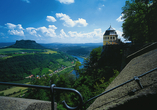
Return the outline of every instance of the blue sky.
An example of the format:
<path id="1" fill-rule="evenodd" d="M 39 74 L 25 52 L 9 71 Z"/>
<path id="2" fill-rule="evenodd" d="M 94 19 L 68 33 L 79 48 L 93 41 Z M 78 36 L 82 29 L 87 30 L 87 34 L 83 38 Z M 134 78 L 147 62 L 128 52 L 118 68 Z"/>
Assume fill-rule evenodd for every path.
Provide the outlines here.
<path id="1" fill-rule="evenodd" d="M 28 40 L 34 40 L 38 43 L 57 43 L 55 42 L 62 43 L 99 43 L 103 42 L 103 36 L 104 32 L 108 29 L 110 25 L 117 31 L 119 37 L 123 40 L 122 35 L 122 27 L 123 20 L 120 19 L 122 15 L 122 8 L 125 4 L 125 0 L 0 0 L 0 42 L 14 42 L 21 39 Z"/>

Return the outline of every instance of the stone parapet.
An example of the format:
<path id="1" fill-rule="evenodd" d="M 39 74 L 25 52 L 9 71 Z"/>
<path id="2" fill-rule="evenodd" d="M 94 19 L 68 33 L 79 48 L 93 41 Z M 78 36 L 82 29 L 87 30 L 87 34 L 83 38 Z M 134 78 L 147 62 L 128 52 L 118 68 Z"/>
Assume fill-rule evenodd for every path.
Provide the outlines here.
<path id="1" fill-rule="evenodd" d="M 10 97 L 0 96 L 0 110 L 51 110 L 51 102 L 49 101 L 44 101 L 31 99 L 17 98 Z M 55 103 L 55 110 L 57 110 L 57 103 Z"/>

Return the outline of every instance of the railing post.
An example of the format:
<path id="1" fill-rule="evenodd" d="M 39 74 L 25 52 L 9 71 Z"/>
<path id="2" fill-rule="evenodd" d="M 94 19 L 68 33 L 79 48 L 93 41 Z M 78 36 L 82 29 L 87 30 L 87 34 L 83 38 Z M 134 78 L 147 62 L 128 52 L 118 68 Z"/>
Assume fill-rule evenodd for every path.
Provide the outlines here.
<path id="1" fill-rule="evenodd" d="M 54 91 L 54 87 L 57 85 L 53 84 L 50 86 L 51 101 L 51 110 L 55 110 L 55 105 L 54 107 L 55 100 Z"/>
<path id="2" fill-rule="evenodd" d="M 136 76 L 135 75 L 134 79 L 138 84 L 139 85 L 142 90 L 143 88 L 143 87 L 141 83 L 140 82 L 139 78 Z"/>

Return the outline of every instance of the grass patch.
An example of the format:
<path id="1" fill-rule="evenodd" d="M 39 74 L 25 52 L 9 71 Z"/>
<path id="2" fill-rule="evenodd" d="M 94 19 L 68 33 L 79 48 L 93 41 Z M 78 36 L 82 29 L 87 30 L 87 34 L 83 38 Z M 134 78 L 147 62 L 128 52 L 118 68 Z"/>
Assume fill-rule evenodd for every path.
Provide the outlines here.
<path id="1" fill-rule="evenodd" d="M 53 51 L 49 49 L 44 50 L 47 51 L 42 53 L 46 54 L 50 54 L 57 53 L 57 51 Z"/>
<path id="2" fill-rule="evenodd" d="M 49 68 L 49 72 L 53 73 L 54 72 L 50 69 Z"/>
<path id="3" fill-rule="evenodd" d="M 74 65 L 69 61 L 65 61 L 62 59 L 57 59 L 58 62 L 62 65 L 69 66 Z"/>
<path id="4" fill-rule="evenodd" d="M 41 73 L 40 72 L 40 68 L 36 68 L 34 69 L 30 72 L 34 75 Z"/>
<path id="5" fill-rule="evenodd" d="M 25 90 L 24 89 L 21 93 L 19 89 L 18 93 L 16 93 L 12 95 L 8 96 L 11 97 L 20 97 L 29 90 L 26 89 Z"/>
<path id="6" fill-rule="evenodd" d="M 6 90 L 0 91 L 0 93 L 4 92 L 4 95 L 14 94 L 12 93 L 17 92 L 21 89 L 22 90 L 26 90 L 28 88 L 26 87 L 13 87 L 11 88 Z"/>
<path id="7" fill-rule="evenodd" d="M 45 74 L 49 73 L 49 68 L 43 68 L 42 73 L 42 75 Z"/>
<path id="8" fill-rule="evenodd" d="M 0 91 L 0 93 L 4 93 L 4 95 L 9 95 L 10 97 L 10 93 L 11 94 L 15 95 L 12 93 L 19 92 L 19 90 L 24 91 L 25 91 L 29 88 L 27 87 L 21 87 L 11 86 L 13 87 L 5 90 Z M 14 83 L 17 83 L 24 82 L 29 79 L 25 79 L 25 80 L 18 81 L 14 81 Z M 30 84 L 30 82 L 27 82 L 27 83 L 24 84 Z"/>
<path id="9" fill-rule="evenodd" d="M 58 61 L 60 63 L 64 62 L 63 61 L 63 59 L 59 59 L 55 60 Z"/>

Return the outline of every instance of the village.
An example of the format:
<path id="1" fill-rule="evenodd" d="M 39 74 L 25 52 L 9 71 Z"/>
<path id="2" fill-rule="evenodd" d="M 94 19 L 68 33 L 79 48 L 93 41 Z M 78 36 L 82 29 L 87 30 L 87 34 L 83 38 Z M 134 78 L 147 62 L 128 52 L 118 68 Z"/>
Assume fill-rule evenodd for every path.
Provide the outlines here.
<path id="1" fill-rule="evenodd" d="M 67 67 L 67 66 L 62 65 L 62 66 L 63 67 L 59 68 L 53 72 L 54 71 L 50 70 L 48 71 L 52 72 L 47 75 L 52 76 L 54 74 L 60 73 L 62 71 L 68 68 L 70 68 L 74 66 L 75 66 L 75 61 L 78 61 L 75 59 L 76 60 L 71 62 L 72 65 Z M 40 79 L 41 77 L 45 77 L 45 73 L 44 75 L 31 75 L 24 78 L 28 78 L 26 79 L 31 78 L 29 79 L 34 78 Z"/>

